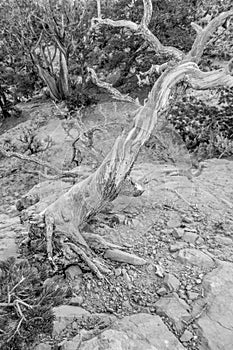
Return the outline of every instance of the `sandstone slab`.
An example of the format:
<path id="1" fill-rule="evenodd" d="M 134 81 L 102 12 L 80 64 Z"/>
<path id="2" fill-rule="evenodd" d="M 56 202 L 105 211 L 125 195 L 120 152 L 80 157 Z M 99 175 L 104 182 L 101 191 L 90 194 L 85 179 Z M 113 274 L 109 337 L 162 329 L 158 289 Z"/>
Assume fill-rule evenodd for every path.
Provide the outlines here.
<path id="1" fill-rule="evenodd" d="M 179 341 L 168 329 L 163 322 L 160 317 L 142 313 L 131 316 L 124 317 L 124 318 L 113 325 L 111 329 L 106 330 L 98 336 L 90 340 L 85 342 L 81 345 L 80 350 L 136 350 L 166 350 L 170 349 L 175 350 L 183 350 L 185 349 Z"/>
<path id="2" fill-rule="evenodd" d="M 203 283 L 204 290 L 205 290 L 207 306 L 206 311 L 197 321 L 203 338 L 203 349 L 208 350 L 233 350 L 233 264 L 225 262 L 215 269 L 210 273 L 205 276 Z"/>

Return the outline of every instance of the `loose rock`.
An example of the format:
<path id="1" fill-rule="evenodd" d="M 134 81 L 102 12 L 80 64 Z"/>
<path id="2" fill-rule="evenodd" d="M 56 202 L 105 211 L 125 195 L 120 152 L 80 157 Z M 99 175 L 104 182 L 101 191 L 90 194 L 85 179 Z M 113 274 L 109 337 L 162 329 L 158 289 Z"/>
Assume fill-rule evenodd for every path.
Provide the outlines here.
<path id="1" fill-rule="evenodd" d="M 105 253 L 105 258 L 107 258 L 111 260 L 121 262 L 139 266 L 144 265 L 148 262 L 147 261 L 133 254 L 130 254 L 126 252 L 121 251 L 117 249 L 108 249 Z"/>
<path id="2" fill-rule="evenodd" d="M 166 287 L 167 286 L 169 290 L 173 292 L 178 290 L 180 285 L 180 281 L 173 275 L 169 273 L 167 274 L 166 275 L 164 279 L 164 283 Z"/>
<path id="3" fill-rule="evenodd" d="M 211 258 L 207 255 L 199 250 L 190 248 L 191 249 L 186 248 L 179 251 L 177 258 L 178 260 L 185 264 L 189 264 L 193 265 L 206 269 L 211 268 L 215 266 L 215 264 L 212 258 Z"/>
<path id="4" fill-rule="evenodd" d="M 195 244 L 196 241 L 198 237 L 198 234 L 194 232 L 186 231 L 188 232 L 185 232 L 182 238 L 182 240 L 188 243 Z"/>
<path id="5" fill-rule="evenodd" d="M 174 293 L 174 295 L 161 298 L 160 300 L 155 303 L 156 313 L 162 316 L 167 316 L 172 322 L 174 326 L 178 332 L 182 331 L 184 327 L 184 321 L 190 320 L 191 316 L 189 312 L 189 306 L 181 299 L 176 295 Z"/>
<path id="6" fill-rule="evenodd" d="M 189 330 L 185 330 L 183 334 L 180 338 L 181 343 L 182 342 L 186 342 L 190 341 L 193 337 L 193 335 Z"/>

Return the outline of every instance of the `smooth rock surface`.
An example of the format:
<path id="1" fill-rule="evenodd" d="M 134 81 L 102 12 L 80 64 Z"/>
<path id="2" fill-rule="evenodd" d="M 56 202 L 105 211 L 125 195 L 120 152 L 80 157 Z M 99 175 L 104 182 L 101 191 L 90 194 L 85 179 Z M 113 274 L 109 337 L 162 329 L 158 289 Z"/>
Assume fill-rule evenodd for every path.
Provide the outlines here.
<path id="1" fill-rule="evenodd" d="M 124 317 L 124 318 L 113 325 L 112 329 L 106 330 L 98 336 L 90 340 L 85 342 L 81 345 L 80 350 L 186 350 L 183 346 L 173 334 L 168 329 L 162 321 L 160 317 L 142 313 L 131 316 Z"/>
<path id="2" fill-rule="evenodd" d="M 203 283 L 204 290 L 205 290 L 207 306 L 206 310 L 197 321 L 204 339 L 203 340 L 203 349 L 208 350 L 233 350 L 233 264 L 225 262 L 215 269 L 210 273 L 205 276 Z"/>

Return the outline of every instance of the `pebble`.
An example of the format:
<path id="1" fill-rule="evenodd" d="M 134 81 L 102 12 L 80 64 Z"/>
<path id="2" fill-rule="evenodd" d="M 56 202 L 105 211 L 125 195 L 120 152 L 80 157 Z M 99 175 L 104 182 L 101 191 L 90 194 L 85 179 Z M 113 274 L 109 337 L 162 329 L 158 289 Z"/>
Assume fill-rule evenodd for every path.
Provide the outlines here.
<path id="1" fill-rule="evenodd" d="M 172 232 L 173 237 L 179 239 L 183 237 L 184 233 L 184 229 L 182 228 L 174 228 L 173 233 Z"/>
<path id="2" fill-rule="evenodd" d="M 219 244 L 224 245 L 231 245 L 233 244 L 233 240 L 232 239 L 228 237 L 224 237 L 220 235 L 219 235 L 215 237 L 215 241 Z"/>
<path id="3" fill-rule="evenodd" d="M 120 276 L 122 272 L 121 269 L 122 268 L 117 268 L 115 271 L 115 276 L 118 277 Z"/>
<path id="4" fill-rule="evenodd" d="M 65 271 L 65 274 L 66 278 L 70 280 L 74 280 L 80 276 L 82 275 L 82 271 L 78 265 L 73 265 L 69 266 Z"/>
<path id="5" fill-rule="evenodd" d="M 184 242 L 178 242 L 175 244 L 170 245 L 169 249 L 171 253 L 172 252 L 175 252 L 180 250 L 186 247 L 188 245 Z"/>
<path id="6" fill-rule="evenodd" d="M 175 228 L 180 227 L 181 222 L 180 218 L 170 218 L 167 224 L 167 227 L 170 228 Z"/>
<path id="7" fill-rule="evenodd" d="M 169 273 L 165 275 L 164 282 L 165 286 L 167 286 L 170 291 L 176 291 L 178 290 L 180 285 L 180 281 L 173 275 Z"/>
<path id="8" fill-rule="evenodd" d="M 189 217 L 183 217 L 182 220 L 184 223 L 189 223 L 187 224 L 193 223 L 193 219 Z"/>
<path id="9" fill-rule="evenodd" d="M 186 285 L 186 290 L 189 291 L 192 289 L 192 285 Z"/>
<path id="10" fill-rule="evenodd" d="M 204 243 L 205 242 L 203 238 L 199 236 L 196 240 L 196 244 L 200 246 L 202 246 Z"/>
<path id="11" fill-rule="evenodd" d="M 196 279 L 196 283 L 199 284 L 203 283 L 202 282 L 202 280 L 200 279 Z"/>
<path id="12" fill-rule="evenodd" d="M 70 305 L 79 306 L 81 306 L 83 302 L 83 297 L 81 296 L 74 296 L 76 297 L 72 297 L 69 302 Z"/>
<path id="13" fill-rule="evenodd" d="M 199 294 L 195 292 L 189 291 L 187 293 L 188 298 L 193 301 L 194 300 L 198 299 Z"/>
<path id="14" fill-rule="evenodd" d="M 193 337 L 193 335 L 189 330 L 185 330 L 181 337 L 180 336 L 180 341 L 182 342 L 186 342 L 190 341 Z"/>
<path id="15" fill-rule="evenodd" d="M 195 244 L 196 241 L 198 237 L 198 234 L 194 232 L 190 231 L 186 231 L 183 236 L 182 239 L 184 241 L 188 243 Z"/>
<path id="16" fill-rule="evenodd" d="M 162 287 L 157 290 L 157 294 L 160 296 L 163 296 L 167 294 L 167 289 L 164 287 Z"/>

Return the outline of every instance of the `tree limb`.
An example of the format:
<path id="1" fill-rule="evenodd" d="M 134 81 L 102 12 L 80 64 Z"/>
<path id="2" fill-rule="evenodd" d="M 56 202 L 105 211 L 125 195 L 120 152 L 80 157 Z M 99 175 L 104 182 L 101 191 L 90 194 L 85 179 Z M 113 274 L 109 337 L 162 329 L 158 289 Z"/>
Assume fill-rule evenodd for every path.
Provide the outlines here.
<path id="1" fill-rule="evenodd" d="M 154 50 L 160 54 L 168 55 L 176 59 L 176 60 L 180 60 L 184 57 L 184 53 L 180 50 L 174 47 L 168 46 L 164 46 L 154 34 L 149 30 L 148 25 L 150 21 L 152 13 L 152 0 L 143 0 L 144 6 L 144 13 L 140 24 L 139 25 L 131 21 L 125 20 L 119 20 L 115 21 L 110 19 L 94 18 L 92 20 L 92 24 L 107 25 L 114 27 L 124 27 L 129 29 L 137 34 L 142 36 L 150 45 Z"/>
<path id="2" fill-rule="evenodd" d="M 148 27 L 149 24 L 151 20 L 152 14 L 153 9 L 152 2 L 151 0 L 143 0 L 144 10 L 143 19 L 142 17 L 141 25 L 144 27 Z"/>
<path id="3" fill-rule="evenodd" d="M 61 176 L 58 178 L 64 177 L 68 177 L 75 178 L 80 175 L 71 171 L 63 171 L 55 166 L 54 166 L 47 162 L 41 160 L 35 157 L 31 157 L 17 152 L 7 151 L 4 148 L 0 147 L 0 153 L 4 155 L 5 157 L 9 158 L 14 157 L 24 161 L 31 162 L 32 162 L 43 167 L 45 167 L 55 172 Z M 58 179 L 57 175 L 55 178 L 53 176 L 52 179 Z M 43 176 L 46 177 L 48 176 Z"/>
<path id="4" fill-rule="evenodd" d="M 123 101 L 139 104 L 139 103 L 128 95 L 124 95 L 119 92 L 119 90 L 115 89 L 112 85 L 106 82 L 101 81 L 97 76 L 96 71 L 95 73 L 94 69 L 88 67 L 87 70 L 93 83 L 102 88 L 103 88 L 109 92 L 113 97 L 113 98 L 118 100 Z"/>
<path id="5" fill-rule="evenodd" d="M 220 13 L 220 14 L 209 22 L 203 30 L 198 24 L 194 23 L 191 24 L 197 33 L 196 39 L 195 40 L 190 51 L 189 52 L 186 56 L 185 59 L 186 60 L 192 61 L 198 63 L 202 55 L 206 45 L 210 38 L 218 27 L 222 25 L 226 20 L 228 18 L 232 16 L 233 16 L 233 9 L 228 11 Z"/>

